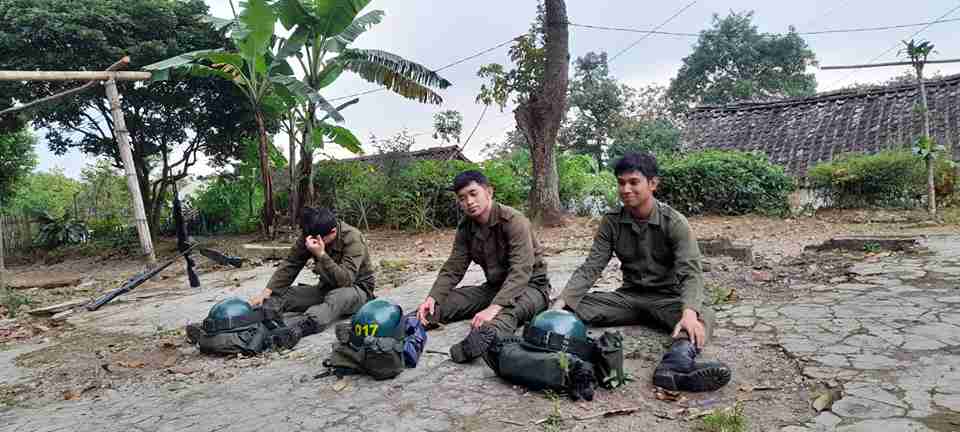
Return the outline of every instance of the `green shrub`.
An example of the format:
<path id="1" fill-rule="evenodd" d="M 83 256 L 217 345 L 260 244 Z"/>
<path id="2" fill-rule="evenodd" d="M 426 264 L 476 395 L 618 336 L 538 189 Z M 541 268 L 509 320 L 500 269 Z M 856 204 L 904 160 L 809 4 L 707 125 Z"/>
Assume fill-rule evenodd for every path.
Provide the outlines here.
<path id="1" fill-rule="evenodd" d="M 808 177 L 811 186 L 818 190 L 818 194 L 829 202 L 832 207 L 843 208 L 878 207 L 913 207 L 920 203 L 919 199 L 926 194 L 926 169 L 923 160 L 906 150 L 890 150 L 871 155 L 851 154 L 841 156 L 830 162 L 818 164 L 809 170 Z M 935 179 L 938 196 L 944 196 L 952 192 L 952 186 L 954 182 L 954 172 L 945 159 L 939 159 L 937 165 Z"/>
<path id="2" fill-rule="evenodd" d="M 618 201 L 616 180 L 612 172 L 604 170 L 598 173 L 594 159 L 588 155 L 564 153 L 557 155 L 557 164 L 559 179 L 559 193 L 561 201 L 566 209 L 582 216 L 599 213 L 616 206 Z"/>
<path id="3" fill-rule="evenodd" d="M 738 215 L 750 213 L 771 214 L 785 214 L 788 210 L 788 196 L 794 189 L 793 180 L 785 174 L 783 168 L 769 162 L 765 155 L 747 152 L 707 150 L 688 154 L 683 157 L 667 160 L 660 165 L 661 179 L 656 196 L 684 214 L 707 214 Z"/>
<path id="4" fill-rule="evenodd" d="M 197 209 L 205 227 L 205 231 L 213 233 L 246 233 L 255 232 L 259 227 L 263 198 L 263 193 L 257 179 L 243 176 L 218 176 L 210 183 L 200 188 L 196 196 L 190 199 L 191 206 Z"/>

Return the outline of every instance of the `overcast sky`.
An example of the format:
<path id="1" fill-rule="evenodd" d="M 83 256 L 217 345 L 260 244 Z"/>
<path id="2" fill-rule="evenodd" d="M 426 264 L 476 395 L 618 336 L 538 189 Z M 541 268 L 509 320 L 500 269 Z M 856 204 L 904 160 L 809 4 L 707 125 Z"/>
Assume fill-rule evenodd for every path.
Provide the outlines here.
<path id="1" fill-rule="evenodd" d="M 383 22 L 361 36 L 353 47 L 384 49 L 435 69 L 493 46 L 527 31 L 535 12 L 536 0 L 495 0 L 477 1 L 425 0 L 396 1 L 374 0 L 363 12 L 381 8 L 387 13 Z M 662 31 L 696 33 L 710 26 L 713 13 L 725 15 L 730 11 L 754 11 L 754 22 L 761 32 L 785 32 L 791 24 L 800 32 L 913 24 L 944 18 L 960 18 L 960 9 L 943 16 L 960 5 L 957 0 L 880 1 L 872 0 L 793 1 L 771 0 L 699 1 L 662 27 Z M 359 103 L 344 110 L 345 124 L 366 144 L 371 133 L 384 138 L 405 128 L 417 136 L 415 149 L 441 145 L 431 138 L 433 115 L 440 110 L 455 109 L 464 115 L 464 139 L 477 122 L 483 107 L 473 102 L 482 81 L 475 74 L 480 66 L 489 62 L 507 63 L 507 46 L 441 72 L 454 85 L 441 93 L 445 101 L 442 106 L 422 105 L 384 91 L 362 96 Z M 610 63 L 611 74 L 634 87 L 652 84 L 668 85 L 697 38 L 655 35 L 646 38 Z M 803 36 L 822 66 L 898 60 L 899 40 L 908 39 L 923 26 L 871 32 Z M 692 1 L 649 2 L 600 0 L 567 0 L 568 20 L 578 24 L 653 29 Z M 591 51 L 605 51 L 612 55 L 634 44 L 644 34 L 570 27 L 570 48 L 572 59 Z M 816 71 L 819 91 L 828 91 L 857 82 L 879 82 L 903 73 L 907 66 L 856 70 Z M 464 152 L 477 161 L 486 142 L 499 141 L 514 124 L 512 113 L 491 107 Z M 960 33 L 954 31 L 960 22 L 934 24 L 914 37 L 933 41 L 938 51 L 931 59 L 960 58 Z M 58 165 L 74 178 L 91 158 L 74 152 L 63 157 L 53 156 L 43 141 L 38 147 L 41 171 Z M 323 91 L 329 100 L 377 87 L 345 73 L 337 82 Z M 227 0 L 206 0 L 214 16 L 231 17 Z M 960 73 L 960 63 L 928 66 L 928 74 L 939 72 L 945 75 Z M 286 138 L 278 135 L 277 142 L 284 148 Z M 337 156 L 345 152 L 330 150 Z M 202 167 L 198 172 L 210 172 Z"/>

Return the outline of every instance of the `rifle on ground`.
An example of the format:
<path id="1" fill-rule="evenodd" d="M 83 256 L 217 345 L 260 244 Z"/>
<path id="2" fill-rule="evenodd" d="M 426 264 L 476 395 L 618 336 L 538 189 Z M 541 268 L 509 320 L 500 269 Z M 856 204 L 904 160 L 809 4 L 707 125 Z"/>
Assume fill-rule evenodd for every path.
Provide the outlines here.
<path id="1" fill-rule="evenodd" d="M 194 243 L 167 261 L 156 267 L 139 274 L 132 277 L 119 288 L 115 289 L 92 301 L 85 306 L 88 311 L 94 311 L 98 309 L 115 298 L 132 290 L 150 279 L 175 262 L 181 257 L 186 255 L 199 245 Z"/>

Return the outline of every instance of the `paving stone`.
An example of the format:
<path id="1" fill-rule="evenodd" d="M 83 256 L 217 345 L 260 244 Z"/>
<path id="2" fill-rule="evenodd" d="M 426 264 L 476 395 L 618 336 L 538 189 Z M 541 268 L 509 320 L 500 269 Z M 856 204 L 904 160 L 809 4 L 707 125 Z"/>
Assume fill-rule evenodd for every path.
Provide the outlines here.
<path id="1" fill-rule="evenodd" d="M 734 326 L 739 327 L 747 327 L 745 328 L 753 327 L 756 322 L 755 318 L 736 318 L 731 321 Z"/>
<path id="2" fill-rule="evenodd" d="M 857 382 L 847 383 L 844 387 L 845 392 L 850 395 L 856 396 L 862 398 L 884 403 L 891 405 L 898 406 L 905 409 L 908 407 L 906 403 L 900 400 L 896 394 L 883 387 L 885 386 L 892 387 L 885 384 Z"/>
<path id="3" fill-rule="evenodd" d="M 848 379 L 858 375 L 859 371 L 834 367 L 814 366 L 805 366 L 802 371 L 803 375 L 813 379 L 823 380 Z"/>
<path id="4" fill-rule="evenodd" d="M 938 298 L 938 301 L 951 304 L 960 303 L 960 296 L 949 296 L 947 297 L 942 297 Z"/>
<path id="5" fill-rule="evenodd" d="M 838 344 L 836 345 L 832 345 L 826 346 L 821 349 L 822 352 L 834 354 L 852 354 L 860 352 L 861 348 L 849 346 L 849 345 Z"/>
<path id="6" fill-rule="evenodd" d="M 941 407 L 946 408 L 952 411 L 960 412 L 960 394 L 937 394 L 933 396 L 933 403 Z"/>
<path id="7" fill-rule="evenodd" d="M 840 432 L 935 432 L 921 423 L 913 420 L 905 419 L 885 419 L 883 420 L 868 420 L 845 426 L 840 427 L 835 431 Z"/>
<path id="8" fill-rule="evenodd" d="M 766 324 L 764 324 L 760 323 L 753 327 L 753 332 L 767 333 L 775 331 L 775 328 Z"/>
<path id="9" fill-rule="evenodd" d="M 813 360 L 827 366 L 840 367 L 850 367 L 850 363 L 847 357 L 842 355 L 832 354 L 826 355 L 821 355 L 813 357 Z"/>
<path id="10" fill-rule="evenodd" d="M 835 414 L 828 411 L 824 411 L 819 414 L 814 420 L 815 425 L 817 430 L 828 430 L 832 431 L 837 425 L 841 423 L 843 419 Z"/>
<path id="11" fill-rule="evenodd" d="M 838 415 L 845 418 L 870 419 L 897 417 L 905 415 L 906 409 L 880 402 L 855 396 L 849 395 L 833 403 L 832 411 Z"/>
<path id="12" fill-rule="evenodd" d="M 792 426 L 787 426 L 780 429 L 780 432 L 811 432 L 811 429 L 807 428 L 807 427 L 791 425 Z"/>
<path id="13" fill-rule="evenodd" d="M 923 325 L 907 328 L 905 331 L 912 334 L 923 336 L 943 342 L 950 345 L 955 345 L 960 344 L 960 327 L 944 323 L 930 323 Z"/>
<path id="14" fill-rule="evenodd" d="M 939 349 L 945 347 L 946 345 L 940 342 L 924 336 L 912 335 L 905 335 L 905 341 L 901 347 L 906 350 L 913 351 L 918 351 Z"/>
<path id="15" fill-rule="evenodd" d="M 887 349 L 893 347 L 893 344 L 879 337 L 871 335 L 860 334 L 858 335 L 850 336 L 844 340 L 844 343 L 851 346 L 868 349 Z"/>
<path id="16" fill-rule="evenodd" d="M 898 360 L 885 356 L 874 354 L 862 354 L 851 356 L 849 360 L 855 369 L 892 369 L 897 367 L 900 363 Z"/>
<path id="17" fill-rule="evenodd" d="M 928 388 L 920 388 L 912 389 L 908 388 L 904 393 L 903 400 L 911 407 L 907 414 L 909 417 L 916 418 L 926 417 L 933 414 L 932 399 Z"/>

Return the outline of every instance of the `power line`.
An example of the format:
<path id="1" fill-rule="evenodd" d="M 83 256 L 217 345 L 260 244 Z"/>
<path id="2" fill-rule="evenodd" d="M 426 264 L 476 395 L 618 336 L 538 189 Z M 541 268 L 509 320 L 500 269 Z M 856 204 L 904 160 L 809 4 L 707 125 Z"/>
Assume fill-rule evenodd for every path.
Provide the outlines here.
<path id="1" fill-rule="evenodd" d="M 697 0 L 694 0 L 679 10 L 659 25 L 654 28 L 651 32 L 648 32 L 642 37 L 627 47 L 617 53 L 608 60 L 608 64 L 612 62 L 618 57 L 634 47 L 641 42 L 653 34 L 652 31 L 657 31 L 664 26 L 674 19 L 697 2 Z"/>
<path id="2" fill-rule="evenodd" d="M 696 33 L 688 33 L 670 32 L 651 30 L 636 29 L 632 28 L 604 26 L 583 24 L 568 22 L 569 26 L 586 28 L 602 30 L 606 30 L 637 33 L 648 33 L 662 35 L 697 37 L 700 35 Z"/>
<path id="3" fill-rule="evenodd" d="M 921 23 L 907 24 L 886 26 L 845 29 L 828 30 L 808 32 L 799 32 L 798 35 L 817 35 L 824 34 L 847 33 L 879 31 L 923 26 L 929 27 L 935 24 L 960 21 L 960 18 L 955 18 L 953 19 L 944 19 Z"/>
<path id="4" fill-rule="evenodd" d="M 960 9 L 960 5 L 958 5 L 948 11 L 933 21 L 930 21 L 920 29 L 916 31 L 906 38 L 907 41 L 913 38 L 930 27 L 940 22 L 945 18 Z M 898 42 L 870 60 L 865 64 L 873 64 L 874 62 L 898 47 L 902 44 Z M 857 73 L 860 70 L 858 69 L 831 83 L 830 88 L 837 84 L 848 79 Z"/>
<path id="5" fill-rule="evenodd" d="M 956 22 L 960 21 L 960 18 L 946 19 L 918 23 L 870 27 L 839 29 L 804 32 L 796 32 L 797 35 L 808 36 L 813 35 L 834 34 L 881 31 L 931 25 L 943 23 Z M 568 21 L 568 25 L 575 27 L 603 30 L 637 33 L 648 33 L 660 35 L 680 36 L 689 37 L 698 37 L 699 33 L 671 32 L 623 27 L 606 26 L 572 23 Z"/>
<path id="6" fill-rule="evenodd" d="M 514 41 L 518 38 L 524 36 L 521 34 L 471 55 L 460 59 L 434 70 L 434 72 L 439 72 L 476 58 L 500 48 Z M 328 101 L 336 101 L 374 93 L 386 90 L 386 87 L 379 87 L 352 94 L 328 99 Z"/>

